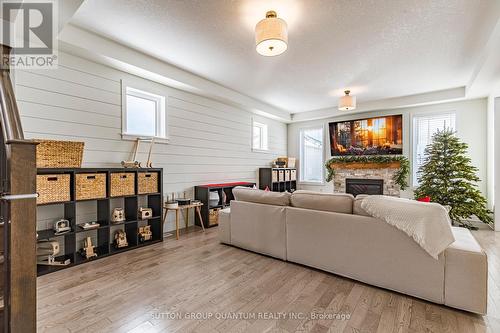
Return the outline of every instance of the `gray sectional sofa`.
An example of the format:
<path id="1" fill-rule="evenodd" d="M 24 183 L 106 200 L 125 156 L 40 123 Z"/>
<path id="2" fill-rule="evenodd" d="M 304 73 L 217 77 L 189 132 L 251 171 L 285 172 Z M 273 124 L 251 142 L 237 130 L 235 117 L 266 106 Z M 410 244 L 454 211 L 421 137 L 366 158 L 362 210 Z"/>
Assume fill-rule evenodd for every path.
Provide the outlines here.
<path id="1" fill-rule="evenodd" d="M 284 260 L 305 265 L 440 304 L 484 315 L 487 307 L 487 256 L 468 229 L 451 227 L 456 240 L 435 260 L 407 235 L 381 220 L 368 216 L 361 208 L 360 201 L 347 194 L 329 194 L 301 191 L 291 194 L 236 188 L 233 192 L 235 196 L 230 208 L 221 212 L 219 218 L 219 236 L 221 242 Z"/>

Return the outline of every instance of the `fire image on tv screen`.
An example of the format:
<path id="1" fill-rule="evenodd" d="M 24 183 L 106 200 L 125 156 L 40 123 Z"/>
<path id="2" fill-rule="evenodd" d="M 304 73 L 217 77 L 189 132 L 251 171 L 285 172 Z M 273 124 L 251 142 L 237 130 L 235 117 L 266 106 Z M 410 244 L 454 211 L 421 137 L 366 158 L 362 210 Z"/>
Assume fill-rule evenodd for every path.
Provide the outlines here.
<path id="1" fill-rule="evenodd" d="M 354 155 L 395 155 L 402 154 L 402 115 L 393 115 L 391 116 L 386 116 L 355 120 L 329 123 L 329 127 L 331 151 L 331 156 Z"/>

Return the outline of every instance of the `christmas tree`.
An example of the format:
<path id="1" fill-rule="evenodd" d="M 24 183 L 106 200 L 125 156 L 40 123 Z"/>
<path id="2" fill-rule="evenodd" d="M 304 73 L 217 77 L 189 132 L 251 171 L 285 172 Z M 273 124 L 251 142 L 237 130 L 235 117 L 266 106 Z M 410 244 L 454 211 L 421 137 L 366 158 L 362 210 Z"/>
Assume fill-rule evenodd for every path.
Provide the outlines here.
<path id="1" fill-rule="evenodd" d="M 471 228 L 470 224 L 464 220 L 474 215 L 484 223 L 492 223 L 491 211 L 487 210 L 487 201 L 482 195 L 477 184 L 480 180 L 476 173 L 478 169 L 471 164 L 471 160 L 466 154 L 468 148 L 467 144 L 460 141 L 451 130 L 446 129 L 433 134 L 432 143 L 425 148 L 425 157 L 423 165 L 418 170 L 419 187 L 413 192 L 416 198 L 430 197 L 432 201 L 450 207 L 449 214 L 452 221 L 462 226 Z"/>

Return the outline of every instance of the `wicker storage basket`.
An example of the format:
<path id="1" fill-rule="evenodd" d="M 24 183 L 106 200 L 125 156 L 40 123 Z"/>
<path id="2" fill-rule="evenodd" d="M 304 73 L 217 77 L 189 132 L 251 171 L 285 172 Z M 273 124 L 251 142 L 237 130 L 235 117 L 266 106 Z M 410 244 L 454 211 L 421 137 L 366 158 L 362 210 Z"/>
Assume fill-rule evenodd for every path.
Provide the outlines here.
<path id="1" fill-rule="evenodd" d="M 37 168 L 80 168 L 82 163 L 83 150 L 84 146 L 84 142 L 60 141 L 35 139 L 34 141 L 38 143 L 36 150 L 36 164 Z"/>
<path id="2" fill-rule="evenodd" d="M 158 173 L 156 172 L 139 172 L 138 175 L 138 194 L 155 193 L 159 192 L 158 191 Z"/>
<path id="3" fill-rule="evenodd" d="M 216 225 L 218 224 L 219 210 L 220 209 L 216 208 L 214 209 L 210 209 L 209 212 L 209 221 L 208 223 L 211 227 L 212 225 Z"/>
<path id="4" fill-rule="evenodd" d="M 80 174 L 76 174 L 76 200 L 82 200 L 102 198 L 106 197 L 106 173 L 82 173 Z"/>
<path id="5" fill-rule="evenodd" d="M 37 192 L 39 195 L 37 199 L 37 204 L 41 204 L 57 202 L 63 202 L 71 200 L 70 188 L 70 174 L 49 174 L 47 175 L 37 175 Z"/>
<path id="6" fill-rule="evenodd" d="M 120 172 L 118 173 L 111 173 L 110 179 L 111 177 L 110 196 L 113 197 L 131 195 L 135 195 L 135 173 L 130 173 Z"/>

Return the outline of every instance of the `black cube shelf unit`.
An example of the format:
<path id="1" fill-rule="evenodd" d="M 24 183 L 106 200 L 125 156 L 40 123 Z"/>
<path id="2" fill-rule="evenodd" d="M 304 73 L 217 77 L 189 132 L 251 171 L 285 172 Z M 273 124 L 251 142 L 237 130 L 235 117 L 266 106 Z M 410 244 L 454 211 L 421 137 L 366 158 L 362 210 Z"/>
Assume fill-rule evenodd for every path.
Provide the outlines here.
<path id="1" fill-rule="evenodd" d="M 251 187 L 255 186 L 255 183 L 249 182 L 235 182 L 231 183 L 212 184 L 195 186 L 195 199 L 200 201 L 204 204 L 201 208 L 201 213 L 204 223 L 205 228 L 217 226 L 218 224 L 210 224 L 209 214 L 210 210 L 215 209 L 222 209 L 230 206 L 230 201 L 234 199 L 234 196 L 232 192 L 233 188 L 238 186 Z M 209 200 L 210 192 L 217 192 L 219 197 L 218 205 L 210 205 Z M 196 214 L 195 221 L 195 225 L 201 226 L 201 222 L 198 216 Z"/>
<path id="2" fill-rule="evenodd" d="M 259 168 L 259 188 L 263 190 L 267 188 L 271 191 L 278 192 L 286 192 L 284 191 L 292 192 L 297 189 L 297 172 L 296 168 Z"/>
<path id="3" fill-rule="evenodd" d="M 162 207 L 163 199 L 162 180 L 163 176 L 161 168 L 141 169 L 107 168 L 71 168 L 57 169 L 52 168 L 48 169 L 37 169 L 37 175 L 47 175 L 70 174 L 70 201 L 38 204 L 38 207 L 63 205 L 64 216 L 59 217 L 70 221 L 71 231 L 57 236 L 53 229 L 37 230 L 38 237 L 36 241 L 64 239 L 64 248 L 61 248 L 60 255 L 56 260 L 61 261 L 68 259 L 72 262 L 65 266 L 59 266 L 37 265 L 38 276 L 42 275 L 112 255 L 163 241 Z M 96 199 L 76 200 L 75 180 L 78 173 L 93 173 L 106 174 L 106 197 Z M 116 196 L 110 197 L 111 177 L 112 173 L 125 173 L 135 173 L 135 195 Z M 77 225 L 78 205 L 84 203 L 95 202 L 97 222 L 101 225 L 96 229 L 86 230 Z M 158 173 L 158 191 L 154 193 L 138 194 L 138 176 L 140 172 L 149 173 Z M 87 259 L 78 252 L 82 247 L 78 239 L 87 237 L 88 235 L 97 240 L 97 244 L 93 244 L 98 257 L 91 259 Z M 114 230 L 123 229 L 127 236 L 128 246 L 123 248 L 114 248 Z M 141 243 L 138 236 L 138 227 L 150 224 L 152 233 L 152 240 Z M 125 221 L 118 223 L 111 222 L 112 209 L 119 206 L 125 210 Z M 138 210 L 140 206 L 150 207 L 153 211 L 152 218 L 145 220 L 138 219 Z M 93 221 L 80 221 L 81 223 Z M 118 206 L 116 201 L 120 201 Z"/>

